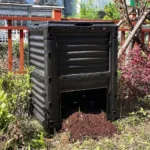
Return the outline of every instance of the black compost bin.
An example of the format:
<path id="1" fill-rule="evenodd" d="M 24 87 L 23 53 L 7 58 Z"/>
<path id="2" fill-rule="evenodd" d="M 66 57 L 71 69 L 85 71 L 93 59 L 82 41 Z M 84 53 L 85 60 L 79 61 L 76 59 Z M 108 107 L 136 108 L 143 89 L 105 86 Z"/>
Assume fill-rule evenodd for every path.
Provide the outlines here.
<path id="1" fill-rule="evenodd" d="M 66 118 L 73 113 L 79 110 L 86 113 L 99 113 L 104 110 L 110 120 L 115 120 L 117 117 L 117 104 L 116 97 L 117 75 L 117 37 L 118 29 L 116 25 L 111 22 L 47 22 L 49 23 L 35 24 L 30 26 L 29 33 L 29 61 L 31 66 L 34 66 L 34 70 L 31 76 L 31 81 L 33 86 L 32 93 L 33 114 L 44 124 L 47 129 L 60 128 L 62 120 Z"/>

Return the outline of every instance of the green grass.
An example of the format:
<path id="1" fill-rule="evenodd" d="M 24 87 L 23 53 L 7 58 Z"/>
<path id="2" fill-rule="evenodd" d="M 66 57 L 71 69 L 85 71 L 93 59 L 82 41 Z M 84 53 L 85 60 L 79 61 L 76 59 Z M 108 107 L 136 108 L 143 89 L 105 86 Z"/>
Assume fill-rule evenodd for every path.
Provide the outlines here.
<path id="1" fill-rule="evenodd" d="M 150 150 L 150 120 L 146 121 L 147 122 L 142 122 L 138 124 L 134 125 L 128 124 L 126 123 L 128 119 L 127 118 L 119 121 L 118 122 L 118 128 L 120 124 L 123 127 L 120 133 L 116 134 L 113 138 L 102 138 L 97 141 L 90 139 L 83 141 L 82 143 L 78 141 L 79 142 L 73 143 L 66 143 L 66 144 L 61 140 L 62 135 L 60 135 L 54 138 L 54 141 L 51 142 L 52 149 L 55 150 L 131 150 Z"/>
<path id="2" fill-rule="evenodd" d="M 117 126 L 118 130 L 118 133 L 116 134 L 111 138 L 99 138 L 99 140 L 95 140 L 89 139 L 82 141 L 78 141 L 74 143 L 69 143 L 68 139 L 69 135 L 68 133 L 58 134 L 55 135 L 53 139 L 50 140 L 49 145 L 49 149 L 56 150 L 150 150 L 150 112 L 148 109 L 149 102 L 144 100 L 138 100 L 136 105 L 134 101 L 132 104 L 128 105 L 124 111 L 126 111 L 127 112 L 122 114 L 124 114 L 123 118 L 114 122 L 113 123 Z M 144 109 L 139 107 L 141 106 L 145 106 Z M 136 110 L 137 111 L 132 111 L 132 110 Z"/>

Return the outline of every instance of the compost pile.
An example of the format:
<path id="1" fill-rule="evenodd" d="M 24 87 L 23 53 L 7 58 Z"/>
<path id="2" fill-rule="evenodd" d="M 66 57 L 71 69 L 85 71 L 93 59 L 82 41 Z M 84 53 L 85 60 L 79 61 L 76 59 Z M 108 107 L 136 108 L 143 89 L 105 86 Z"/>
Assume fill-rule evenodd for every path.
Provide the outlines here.
<path id="1" fill-rule="evenodd" d="M 107 120 L 106 114 L 102 112 L 103 113 L 97 114 L 87 114 L 80 112 L 76 112 L 70 116 L 62 123 L 62 127 L 61 131 L 63 132 L 68 131 L 66 132 L 70 132 L 71 137 L 71 141 L 72 139 L 76 141 L 77 140 L 82 140 L 87 137 L 89 137 L 95 139 L 99 138 L 100 137 L 110 137 L 114 135 L 117 131 L 116 127 L 111 122 Z"/>

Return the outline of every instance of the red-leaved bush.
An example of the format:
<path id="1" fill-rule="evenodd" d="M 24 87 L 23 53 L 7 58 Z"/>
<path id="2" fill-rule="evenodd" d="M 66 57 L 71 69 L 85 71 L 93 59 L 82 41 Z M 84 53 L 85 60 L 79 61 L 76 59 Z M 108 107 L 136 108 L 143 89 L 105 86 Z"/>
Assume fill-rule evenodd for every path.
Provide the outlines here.
<path id="1" fill-rule="evenodd" d="M 142 49 L 138 47 L 134 48 L 133 48 L 129 54 L 127 55 L 128 61 L 126 62 L 120 61 L 119 64 L 119 70 L 120 74 L 118 86 L 118 96 L 119 100 L 124 100 L 129 101 L 137 99 L 137 97 L 143 97 L 149 94 L 150 94 L 150 52 L 148 51 L 142 51 Z"/>

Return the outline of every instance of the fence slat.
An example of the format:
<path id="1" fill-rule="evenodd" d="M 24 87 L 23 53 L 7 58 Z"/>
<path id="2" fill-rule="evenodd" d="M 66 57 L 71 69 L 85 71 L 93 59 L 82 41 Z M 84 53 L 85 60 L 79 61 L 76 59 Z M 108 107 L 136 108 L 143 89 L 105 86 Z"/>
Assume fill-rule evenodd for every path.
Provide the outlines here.
<path id="1" fill-rule="evenodd" d="M 125 40 L 125 31 L 121 31 L 121 46 L 124 44 Z"/>
<path id="2" fill-rule="evenodd" d="M 150 49 L 150 31 L 148 34 L 148 46 Z"/>
<path id="3" fill-rule="evenodd" d="M 9 71 L 12 71 L 13 66 L 12 62 L 13 58 L 12 53 L 12 35 L 11 31 L 14 30 L 20 30 L 20 66 L 18 71 L 15 72 L 18 73 L 24 73 L 26 72 L 24 66 L 24 43 L 23 30 L 28 30 L 28 28 L 23 26 L 24 27 L 18 26 L 12 26 L 12 20 L 22 20 L 39 21 L 72 21 L 90 21 L 92 20 L 76 19 L 67 19 L 61 18 L 61 10 L 59 9 L 55 10 L 53 10 L 52 14 L 53 14 L 52 18 L 33 17 L 18 17 L 4 16 L 0 16 L 0 20 L 6 20 L 8 21 L 8 25 L 7 27 L 1 26 L 0 25 L 0 29 L 3 29 L 8 30 L 8 67 Z M 121 31 L 121 45 L 123 45 L 125 41 L 125 36 L 127 31 L 128 33 L 129 29 L 125 28 L 119 28 L 118 31 Z M 145 32 L 147 32 L 149 33 L 148 38 L 149 42 L 150 40 L 150 29 L 142 29 L 141 35 L 141 39 L 143 43 L 145 39 Z M 101 20 L 93 20 L 93 22 L 104 22 Z M 148 41 L 148 45 L 150 48 L 150 42 L 149 43 Z M 110 22 L 109 20 L 108 22 Z"/>
<path id="4" fill-rule="evenodd" d="M 9 30 L 28 30 L 28 28 L 27 27 L 23 27 L 22 25 L 22 27 L 18 26 L 0 26 L 0 29 Z"/>
<path id="5" fill-rule="evenodd" d="M 141 42 L 144 43 L 144 38 L 145 32 L 141 32 Z"/>
<path id="6" fill-rule="evenodd" d="M 23 30 L 20 30 L 20 70 L 18 71 L 22 71 L 20 72 L 24 71 L 24 45 L 23 34 Z"/>
<path id="7" fill-rule="evenodd" d="M 11 30 L 8 30 L 8 67 L 9 71 L 12 71 L 12 37 Z M 8 20 L 8 26 L 11 26 L 12 25 L 12 21 L 10 20 Z"/>
<path id="8" fill-rule="evenodd" d="M 52 15 L 53 19 L 57 21 L 61 21 L 61 10 L 59 9 L 57 10 L 56 8 L 54 11 L 53 9 Z"/>
<path id="9" fill-rule="evenodd" d="M 20 30 L 20 66 L 18 72 L 16 69 L 14 73 L 26 73 L 26 71 L 24 67 L 24 37 L 23 30 L 28 30 L 28 28 L 23 26 L 12 26 L 12 20 L 22 20 L 20 21 L 24 20 L 37 21 L 61 21 L 61 10 L 57 9 L 56 11 L 54 8 L 53 12 L 53 16 L 52 18 L 36 17 L 16 17 L 12 16 L 14 17 L 8 16 L 0 16 L 0 20 L 7 20 L 8 22 L 8 26 L 0 26 L 0 29 L 8 30 L 8 70 L 11 71 L 13 70 L 13 65 L 12 61 L 13 63 L 12 47 L 12 30 Z"/>

